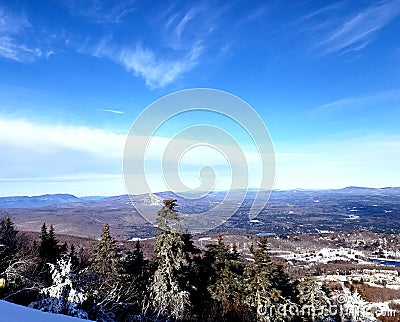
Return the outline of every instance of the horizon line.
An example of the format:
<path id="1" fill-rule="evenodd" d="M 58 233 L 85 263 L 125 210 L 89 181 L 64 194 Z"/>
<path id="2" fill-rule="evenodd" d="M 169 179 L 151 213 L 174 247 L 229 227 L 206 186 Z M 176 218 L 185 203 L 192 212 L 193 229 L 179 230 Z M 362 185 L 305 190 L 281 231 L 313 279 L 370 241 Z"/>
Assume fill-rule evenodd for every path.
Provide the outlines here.
<path id="1" fill-rule="evenodd" d="M 6 195 L 0 196 L 0 198 L 4 198 L 27 197 L 29 198 L 36 197 L 66 195 L 72 196 L 80 199 L 85 198 L 107 198 L 125 196 L 137 196 L 151 194 L 172 193 L 177 194 L 192 193 L 190 194 L 203 193 L 223 192 L 234 191 L 244 191 L 242 190 L 253 191 L 273 192 L 298 191 L 315 191 L 342 190 L 350 188 L 361 189 L 371 189 L 376 190 L 389 189 L 393 189 L 400 188 L 400 186 L 371 187 L 359 186 L 346 186 L 341 188 L 303 188 L 299 187 L 295 188 L 275 189 L 253 188 L 253 187 L 248 188 L 244 188 L 220 190 L 213 190 L 208 192 L 204 191 L 183 191 L 179 192 L 169 191 L 146 192 L 135 194 L 123 193 L 125 194 L 105 195 L 84 195 L 78 196 L 72 193 L 63 192 L 55 193 L 48 193 L 33 195 Z"/>

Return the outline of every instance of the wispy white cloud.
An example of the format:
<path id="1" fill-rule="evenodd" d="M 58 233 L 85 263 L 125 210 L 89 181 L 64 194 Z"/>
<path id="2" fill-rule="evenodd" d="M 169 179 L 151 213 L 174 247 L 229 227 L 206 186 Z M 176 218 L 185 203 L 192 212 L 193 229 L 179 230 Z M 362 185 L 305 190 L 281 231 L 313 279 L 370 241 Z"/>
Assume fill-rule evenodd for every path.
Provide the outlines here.
<path id="1" fill-rule="evenodd" d="M 172 14 L 167 20 L 164 27 L 167 31 L 169 28 L 179 16 L 180 13 L 178 12 L 176 12 Z"/>
<path id="2" fill-rule="evenodd" d="M 400 2 L 397 0 L 393 0 L 371 6 L 363 10 L 348 18 L 331 32 L 327 35 L 325 39 L 319 43 L 317 47 L 321 48 L 324 54 L 339 53 L 361 50 L 374 40 L 376 33 L 395 19 L 400 13 Z"/>
<path id="3" fill-rule="evenodd" d="M 115 114 L 124 114 L 124 111 L 117 110 L 113 109 L 96 109 L 99 111 L 107 112 Z"/>
<path id="4" fill-rule="evenodd" d="M 126 49 L 122 50 L 116 60 L 123 65 L 128 71 L 133 71 L 135 74 L 144 78 L 147 86 L 154 88 L 162 87 L 175 81 L 179 77 L 191 70 L 198 64 L 198 59 L 203 50 L 203 46 L 200 44 L 196 44 L 190 51 L 177 58 L 165 58 L 160 55 L 159 56 L 153 51 L 149 49 L 145 49 L 139 46 L 134 49 Z"/>
<path id="5" fill-rule="evenodd" d="M 31 32 L 31 26 L 27 18 L 23 15 L 16 15 L 6 11 L 0 7 L 0 56 L 12 60 L 21 62 L 30 61 L 43 56 L 43 51 L 39 48 L 31 44 L 25 39 L 28 38 L 26 34 Z"/>
<path id="6" fill-rule="evenodd" d="M 193 45 L 199 42 L 203 42 L 209 35 L 210 31 L 215 23 L 216 19 L 220 12 L 215 8 L 210 8 L 208 4 L 200 3 L 186 9 L 182 9 L 170 8 L 167 14 L 160 17 L 158 22 L 162 25 L 163 36 L 166 46 L 175 50 L 187 50 L 193 47 Z"/>
<path id="7" fill-rule="evenodd" d="M 30 61 L 36 58 L 41 57 L 43 53 L 39 48 L 29 48 L 23 44 L 19 44 L 15 39 L 8 36 L 0 36 L 0 56 L 13 60 L 21 62 Z"/>
<path id="8" fill-rule="evenodd" d="M 228 41 L 215 38 L 214 34 L 221 22 L 220 19 L 226 10 L 226 6 L 213 7 L 210 3 L 201 2 L 196 4 L 186 3 L 179 6 L 175 4 L 171 5 L 159 13 L 148 18 L 142 26 L 143 32 L 133 31 L 128 43 L 113 33 L 114 27 L 110 27 L 104 35 L 97 41 L 89 37 L 83 42 L 76 41 L 74 45 L 77 51 L 90 54 L 97 57 L 108 59 L 123 66 L 136 76 L 144 79 L 147 86 L 151 88 L 159 88 L 173 83 L 208 59 L 203 53 L 214 51 L 215 57 L 228 56 L 226 46 L 222 53 L 217 51 Z M 93 5 L 96 1 L 92 0 L 87 11 L 91 13 Z M 96 7 L 100 12 L 105 6 Z M 141 38 L 145 34 L 149 36 L 145 39 Z M 128 1 L 126 6 L 133 5 Z M 218 46 L 218 42 L 224 43 Z M 75 0 L 71 3 L 76 4 Z"/>
<path id="9" fill-rule="evenodd" d="M 385 100 L 395 100 L 400 98 L 400 95 L 394 91 L 389 91 L 385 92 L 382 92 L 371 95 L 362 96 L 356 97 L 350 97 L 344 98 L 331 102 L 319 106 L 314 109 L 316 111 L 324 111 L 346 107 L 353 106 L 357 106 L 361 104 L 367 104 L 377 102 L 381 102 Z"/>
<path id="10" fill-rule="evenodd" d="M 299 18 L 296 22 L 296 23 L 301 22 L 303 22 L 320 15 L 331 11 L 335 11 L 342 6 L 343 6 L 344 3 L 342 2 L 338 2 L 331 4 L 318 9 L 314 11 Z"/>
<path id="11" fill-rule="evenodd" d="M 84 1 L 74 0 L 61 1 L 68 9 L 71 15 L 76 16 L 82 16 L 89 19 L 89 21 L 96 23 L 115 24 L 121 23 L 128 15 L 135 11 L 134 1 L 132 0 L 113 1 L 101 0 L 88 0 Z"/>
<path id="12" fill-rule="evenodd" d="M 181 37 L 188 23 L 193 19 L 195 15 L 195 12 L 196 11 L 192 10 L 190 11 L 184 15 L 184 16 L 181 20 L 176 27 L 176 33 L 179 38 Z"/>
<path id="13" fill-rule="evenodd" d="M 236 23 L 236 27 L 239 27 L 243 25 L 244 24 L 252 22 L 259 19 L 267 12 L 268 8 L 269 7 L 265 5 L 258 8 L 257 8 L 247 15 L 241 19 Z"/>
<path id="14" fill-rule="evenodd" d="M 15 34 L 17 34 L 31 27 L 30 23 L 25 15 L 19 15 L 9 12 L 2 8 L 0 8 L 0 33 Z"/>
<path id="15" fill-rule="evenodd" d="M 207 50 L 207 39 L 209 31 L 205 30 L 210 27 L 209 21 L 214 21 L 216 13 L 210 14 L 205 5 L 198 5 L 192 6 L 187 9 L 179 9 L 172 5 L 164 13 L 152 18 L 153 23 L 160 25 L 159 32 L 155 37 L 161 40 L 153 45 L 150 40 L 143 46 L 143 40 L 138 36 L 134 41 L 135 45 L 128 45 L 116 42 L 114 37 L 110 34 L 102 38 L 97 44 L 89 46 L 85 45 L 79 51 L 89 53 L 97 57 L 101 57 L 109 59 L 123 66 L 127 71 L 132 72 L 135 76 L 143 78 L 147 86 L 151 88 L 160 88 L 170 84 L 176 81 L 201 63 L 200 58 L 203 52 Z M 142 26 L 145 28 L 149 26 Z"/>

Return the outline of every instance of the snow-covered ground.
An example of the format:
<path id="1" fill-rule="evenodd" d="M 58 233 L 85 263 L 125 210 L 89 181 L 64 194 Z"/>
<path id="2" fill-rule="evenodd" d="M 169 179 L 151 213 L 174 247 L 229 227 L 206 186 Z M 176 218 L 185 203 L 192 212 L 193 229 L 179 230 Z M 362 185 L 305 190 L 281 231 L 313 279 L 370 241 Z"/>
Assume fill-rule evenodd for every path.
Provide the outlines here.
<path id="1" fill-rule="evenodd" d="M 353 272 L 348 275 L 326 275 L 317 277 L 319 280 L 331 282 L 346 282 L 360 281 L 362 280 L 364 284 L 374 287 L 395 289 L 396 290 L 400 290 L 400 277 L 397 271 L 393 270 L 384 270 L 368 269 L 364 269 L 360 272 Z"/>
<path id="2" fill-rule="evenodd" d="M 129 241 L 143 241 L 153 239 L 153 237 L 147 238 L 133 237 L 128 240 Z"/>
<path id="3" fill-rule="evenodd" d="M 44 312 L 26 307 L 18 305 L 8 302 L 0 300 L 0 322 L 45 322 L 49 321 L 54 322 L 70 322 L 89 321 L 63 315 Z"/>
<path id="4" fill-rule="evenodd" d="M 369 264 L 370 262 L 363 253 L 363 252 L 351 249 L 345 248 L 334 249 L 330 248 L 323 248 L 316 252 L 296 253 L 282 254 L 277 256 L 284 258 L 290 262 L 294 260 L 297 261 L 302 261 L 310 263 L 328 263 L 334 261 L 350 261 L 357 262 L 360 264 Z"/>

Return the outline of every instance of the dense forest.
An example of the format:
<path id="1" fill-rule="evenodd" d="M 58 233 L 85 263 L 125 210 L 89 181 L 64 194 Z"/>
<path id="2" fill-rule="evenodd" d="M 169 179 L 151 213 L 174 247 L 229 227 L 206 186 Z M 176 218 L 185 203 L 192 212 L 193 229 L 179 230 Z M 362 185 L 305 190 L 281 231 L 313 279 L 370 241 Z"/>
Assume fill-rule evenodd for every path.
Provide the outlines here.
<path id="1" fill-rule="evenodd" d="M 208 245 L 203 252 L 195 246 L 190 234 L 181 230 L 179 223 L 181 217 L 175 209 L 177 200 L 165 200 L 164 205 L 158 213 L 157 226 L 158 231 L 152 258 L 145 258 L 140 242 L 136 242 L 135 249 L 129 251 L 123 250 L 117 240 L 111 236 L 109 226 L 105 224 L 101 233 L 101 238 L 91 250 L 65 243 L 60 244 L 52 225 L 43 224 L 39 239 L 32 241 L 16 230 L 12 221 L 7 217 L 0 219 L 0 298 L 12 302 L 44 311 L 75 316 L 80 318 L 101 321 L 343 321 L 343 312 L 337 309 L 338 293 L 322 284 L 312 277 L 290 278 L 282 265 L 271 261 L 266 237 L 261 237 L 251 249 L 251 258 L 243 258 L 234 245 L 229 247 L 220 235 L 217 243 Z M 348 321 L 369 321 L 368 316 L 358 319 L 350 314 Z M 363 304 L 362 298 L 356 293 L 353 298 Z"/>

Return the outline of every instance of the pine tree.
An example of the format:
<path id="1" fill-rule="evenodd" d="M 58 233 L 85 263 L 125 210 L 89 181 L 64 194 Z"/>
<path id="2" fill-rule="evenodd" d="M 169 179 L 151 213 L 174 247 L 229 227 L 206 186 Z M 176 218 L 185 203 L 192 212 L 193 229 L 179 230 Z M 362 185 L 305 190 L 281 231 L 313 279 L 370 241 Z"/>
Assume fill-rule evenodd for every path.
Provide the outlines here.
<path id="1" fill-rule="evenodd" d="M 179 221 L 183 219 L 182 218 L 176 210 L 174 209 L 177 205 L 177 200 L 175 199 L 171 199 L 167 200 L 164 200 L 164 207 L 158 212 L 158 216 L 156 221 L 157 223 L 157 230 L 160 232 L 166 231 L 170 232 L 174 231 L 175 232 L 179 232 L 180 227 L 179 226 Z"/>
<path id="2" fill-rule="evenodd" d="M 69 257 L 71 261 L 72 269 L 76 269 L 78 268 L 80 263 L 79 264 L 79 259 L 75 250 L 75 248 L 74 244 L 71 244 L 70 249 L 68 256 Z"/>
<path id="3" fill-rule="evenodd" d="M 253 256 L 254 261 L 247 266 L 244 273 L 245 277 L 244 286 L 245 284 L 245 303 L 256 312 L 257 318 L 260 321 L 279 321 L 281 318 L 274 309 L 278 308 L 278 304 L 285 304 L 286 300 L 282 295 L 282 293 L 288 290 L 289 278 L 284 272 L 282 266 L 276 264 L 271 261 L 268 251 L 268 243 L 266 237 L 261 237 L 255 250 L 253 245 L 250 250 Z"/>
<path id="4" fill-rule="evenodd" d="M 243 301 L 242 297 L 243 277 L 244 264 L 234 246 L 232 250 L 223 242 L 222 236 L 219 236 L 218 241 L 216 245 L 207 245 L 207 249 L 204 256 L 203 265 L 206 277 L 207 290 L 210 298 L 216 302 L 218 307 L 216 310 L 221 312 L 216 314 L 224 315 L 229 319 L 239 319 L 241 314 Z"/>
<path id="5" fill-rule="evenodd" d="M 41 240 L 45 240 L 49 238 L 48 237 L 47 227 L 45 223 L 44 222 L 41 228 L 41 233 L 40 238 Z"/>
<path id="6" fill-rule="evenodd" d="M 18 251 L 18 244 L 17 237 L 18 231 L 14 227 L 13 223 L 9 217 L 0 219 L 0 273 L 2 276 L 12 261 Z"/>
<path id="7" fill-rule="evenodd" d="M 55 263 L 62 253 L 63 249 L 58 244 L 58 239 L 56 238 L 54 229 L 53 225 L 51 225 L 48 233 L 47 228 L 44 222 L 41 229 L 40 240 L 39 251 L 39 255 L 43 262 L 44 263 Z"/>
<path id="8" fill-rule="evenodd" d="M 300 315 L 303 316 L 303 321 L 320 321 L 320 319 L 326 315 L 325 308 L 326 310 L 331 302 L 328 289 L 321 283 L 310 277 L 306 277 L 304 280 L 299 283 L 297 287 L 298 291 L 298 295 L 297 302 L 301 308 Z"/>
<path id="9" fill-rule="evenodd" d="M 117 241 L 111 236 L 109 224 L 105 224 L 102 229 L 100 241 L 94 247 L 89 260 L 90 264 L 89 269 L 85 271 L 86 275 L 82 277 L 86 280 L 84 287 L 90 295 L 90 301 L 97 303 L 94 307 L 92 314 L 101 321 L 108 321 L 108 316 L 115 316 L 111 309 L 118 310 L 118 304 L 122 299 L 127 289 L 122 275 L 122 267 L 121 262 L 122 258 L 121 251 L 117 244 Z"/>
<path id="10" fill-rule="evenodd" d="M 190 315 L 191 304 L 190 297 L 191 286 L 189 276 L 191 261 L 189 253 L 187 252 L 188 244 L 187 239 L 179 231 L 179 226 L 178 221 L 181 219 L 178 213 L 174 208 L 176 205 L 176 200 L 164 200 L 164 206 L 158 213 L 158 228 L 161 233 L 157 236 L 154 247 L 154 253 L 156 260 L 156 270 L 150 288 L 150 299 L 156 315 L 163 317 L 171 317 L 177 319 L 181 319 Z"/>
<path id="11" fill-rule="evenodd" d="M 56 237 L 53 225 L 50 225 L 47 243 L 48 251 L 48 257 L 49 261 L 54 262 L 56 262 L 57 258 L 61 255 L 62 251 L 62 246 L 58 245 L 58 240 Z"/>
<path id="12" fill-rule="evenodd" d="M 0 245 L 3 245 L 2 246 L 10 251 L 14 250 L 17 246 L 17 235 L 18 231 L 14 228 L 14 225 L 10 218 L 11 217 L 5 217 L 7 218 L 0 219 Z"/>
<path id="13" fill-rule="evenodd" d="M 118 275 L 121 268 L 120 263 L 121 253 L 116 243 L 116 241 L 110 234 L 109 224 L 104 224 L 101 235 L 101 239 L 94 248 L 92 254 L 91 262 L 91 266 L 94 272 L 98 274 L 103 276 L 110 275 Z"/>
<path id="14" fill-rule="evenodd" d="M 142 249 L 139 240 L 137 240 L 135 246 L 135 248 L 133 252 L 129 251 L 124 261 L 124 271 L 128 274 L 137 276 L 142 274 L 146 263 Z"/>
<path id="15" fill-rule="evenodd" d="M 123 292 L 120 293 L 119 303 L 125 303 L 119 308 L 118 317 L 121 320 L 128 320 L 127 315 L 132 315 L 141 316 L 146 313 L 142 309 L 148 305 L 150 279 L 152 275 L 152 268 L 148 260 L 145 259 L 139 240 L 137 240 L 133 251 L 128 251 L 126 256 L 123 261 L 123 271 L 118 282 L 123 286 Z"/>

